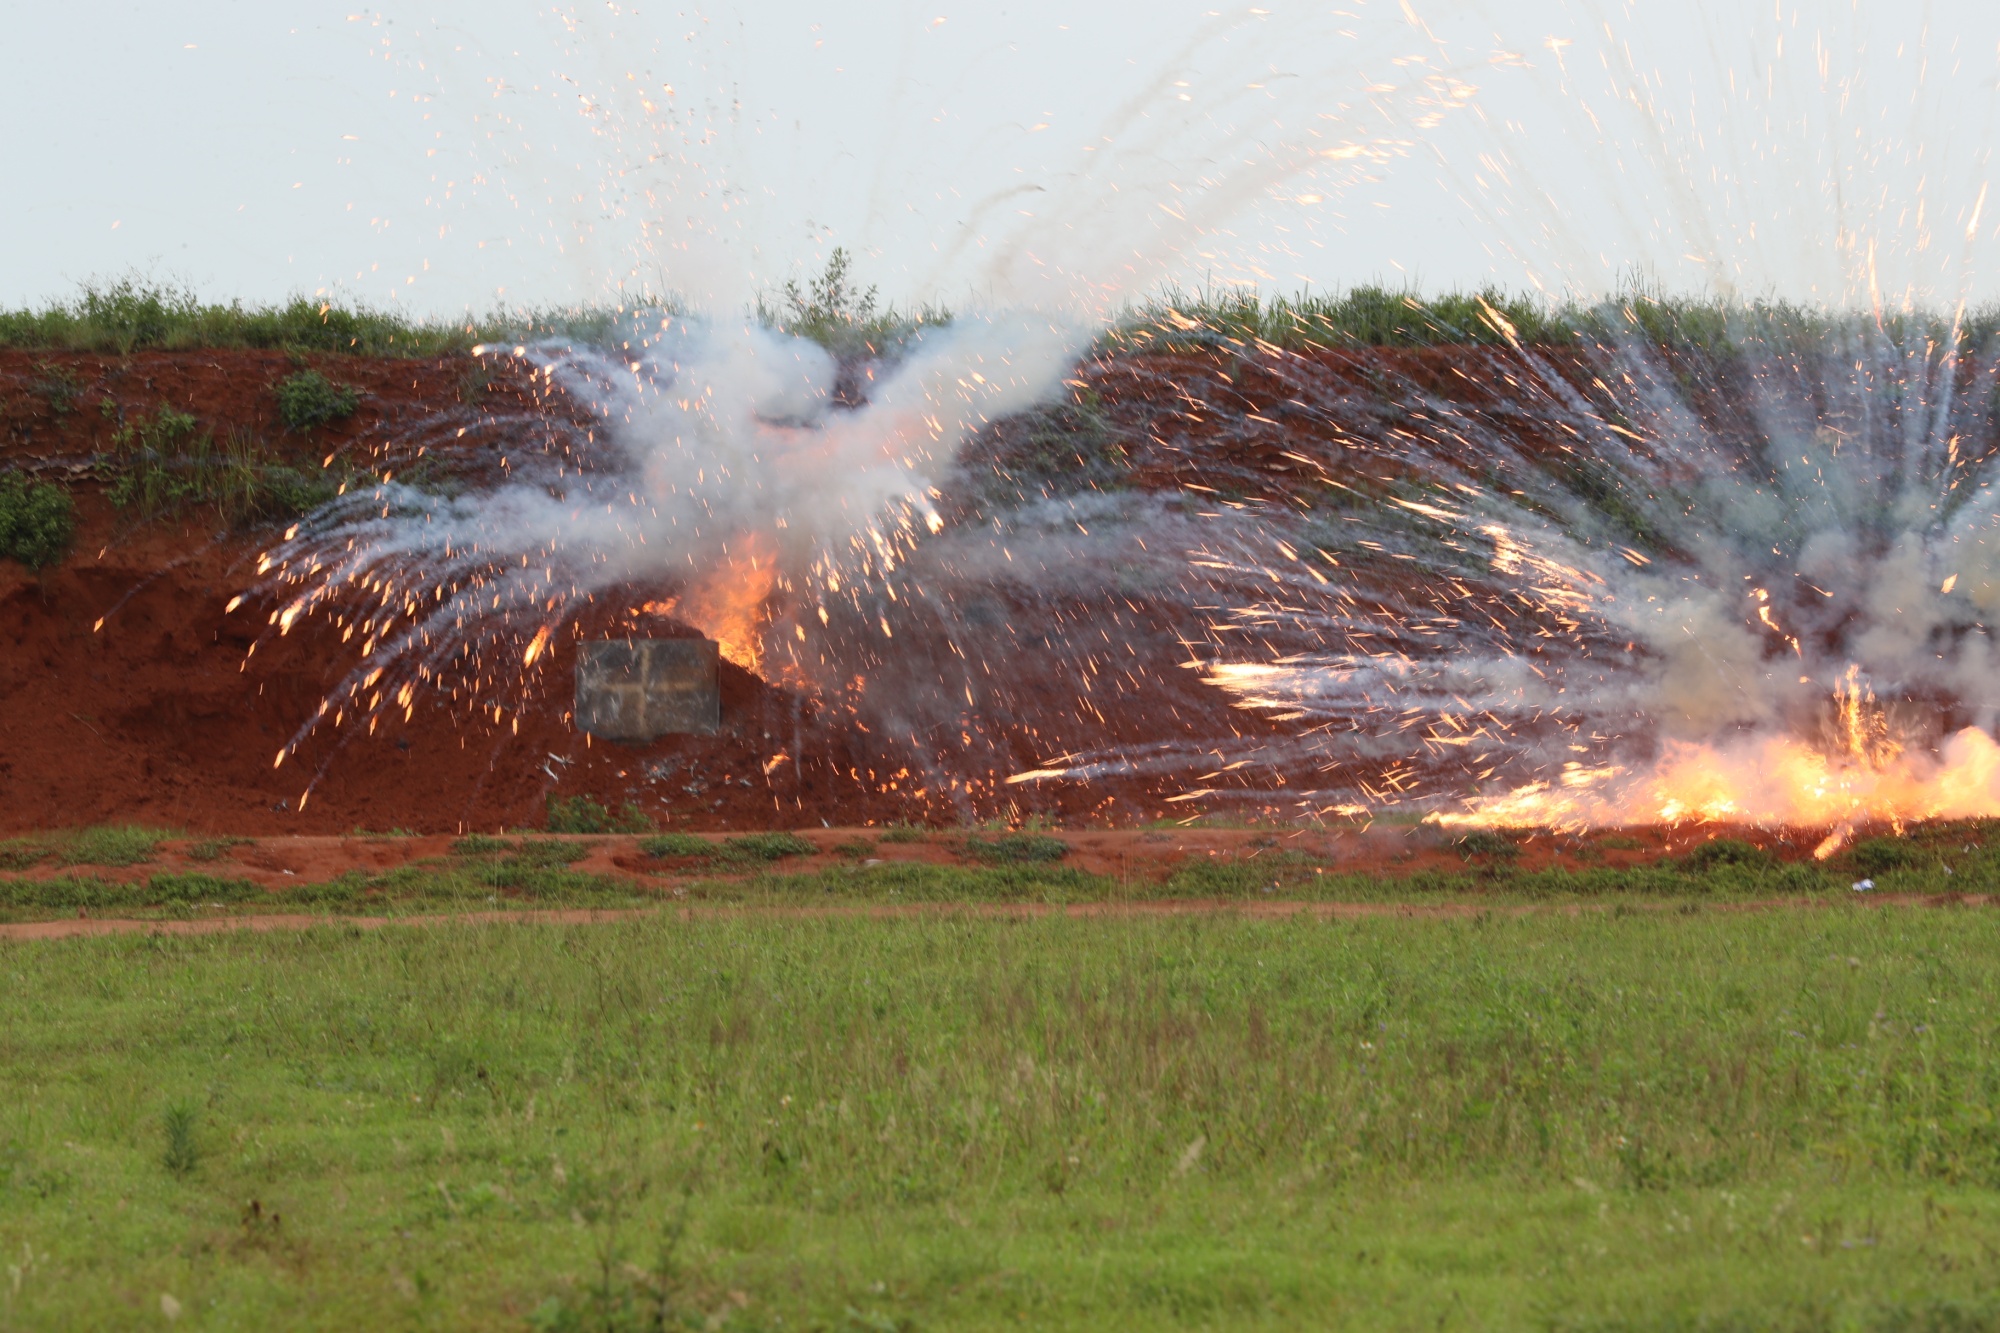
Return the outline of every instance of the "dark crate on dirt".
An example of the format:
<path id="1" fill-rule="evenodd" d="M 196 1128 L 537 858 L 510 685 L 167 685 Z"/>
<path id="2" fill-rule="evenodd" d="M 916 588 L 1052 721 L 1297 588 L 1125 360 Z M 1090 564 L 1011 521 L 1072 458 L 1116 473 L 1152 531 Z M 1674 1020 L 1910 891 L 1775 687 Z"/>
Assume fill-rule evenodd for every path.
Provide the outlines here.
<path id="1" fill-rule="evenodd" d="M 596 737 L 621 741 L 647 741 L 666 734 L 715 734 L 720 728 L 718 642 L 704 639 L 594 641 L 578 645 L 574 708 L 576 728 Z"/>

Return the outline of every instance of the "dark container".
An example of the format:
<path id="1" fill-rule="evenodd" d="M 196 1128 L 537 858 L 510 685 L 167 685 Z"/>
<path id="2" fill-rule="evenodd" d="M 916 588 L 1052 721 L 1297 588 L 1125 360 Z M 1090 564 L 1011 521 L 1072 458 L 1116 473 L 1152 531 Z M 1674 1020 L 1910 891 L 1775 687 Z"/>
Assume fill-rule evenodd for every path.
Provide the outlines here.
<path id="1" fill-rule="evenodd" d="M 720 730 L 719 653 L 717 641 L 702 639 L 588 641 L 579 645 L 576 669 L 574 717 L 577 729 L 595 737 L 625 742 L 648 741 L 666 734 L 714 734 Z"/>

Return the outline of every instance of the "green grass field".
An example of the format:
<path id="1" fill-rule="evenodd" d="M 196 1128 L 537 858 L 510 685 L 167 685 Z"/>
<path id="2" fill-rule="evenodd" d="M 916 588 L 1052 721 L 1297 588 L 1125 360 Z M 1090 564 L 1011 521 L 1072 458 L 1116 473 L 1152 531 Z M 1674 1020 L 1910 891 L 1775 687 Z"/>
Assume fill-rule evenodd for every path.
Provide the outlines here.
<path id="1" fill-rule="evenodd" d="M 640 919 L 602 926 L 424 926 L 0 945 L 0 1327 L 378 1328 L 1149 1328 L 1966 1329 L 2000 1327 L 1999 918 L 1984 910 L 1851 908 L 1343 921 L 978 919 Z"/>

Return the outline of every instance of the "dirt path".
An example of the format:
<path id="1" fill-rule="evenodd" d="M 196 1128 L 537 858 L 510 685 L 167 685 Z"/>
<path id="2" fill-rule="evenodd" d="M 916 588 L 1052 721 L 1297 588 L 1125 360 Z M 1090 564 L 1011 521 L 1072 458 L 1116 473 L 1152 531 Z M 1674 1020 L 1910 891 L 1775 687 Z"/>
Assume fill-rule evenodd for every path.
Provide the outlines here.
<path id="1" fill-rule="evenodd" d="M 1306 914 L 1320 920 L 1381 918 L 1462 919 L 1483 915 L 1524 916 L 1543 914 L 1578 916 L 1616 911 L 1674 913 L 1683 903 L 1594 903 L 1518 904 L 1279 901 L 1158 900 L 1061 904 L 1029 903 L 943 903 L 803 905 L 687 904 L 664 908 L 509 910 L 381 916 L 340 916 L 297 913 L 257 913 L 198 919 L 75 918 L 0 924 L 0 941 L 50 940 L 145 933 L 164 935 L 210 935 L 237 931 L 274 932 L 326 926 L 375 931 L 384 927 L 483 924 L 607 924 L 663 916 L 682 920 L 859 918 L 883 920 L 959 916 L 993 919 L 1072 919 L 1225 916 L 1277 920 Z M 1994 907 L 1993 895 L 1960 895 L 1890 895 L 1849 899 L 1770 899 L 1700 905 L 1703 911 L 1744 912 L 1832 908 L 1841 905 L 1870 908 Z"/>

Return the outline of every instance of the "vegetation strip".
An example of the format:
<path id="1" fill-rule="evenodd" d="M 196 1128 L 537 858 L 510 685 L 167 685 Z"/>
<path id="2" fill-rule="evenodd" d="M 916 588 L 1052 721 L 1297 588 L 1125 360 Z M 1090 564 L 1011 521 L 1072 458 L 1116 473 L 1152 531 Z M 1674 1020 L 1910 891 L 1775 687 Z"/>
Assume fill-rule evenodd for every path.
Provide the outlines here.
<path id="1" fill-rule="evenodd" d="M 1990 908 L 1997 902 L 1991 895 L 1883 895 L 1858 903 L 1821 899 L 1745 900 L 1711 904 L 1636 903 L 1486 904 L 1467 902 L 1348 902 L 1291 900 L 1146 900 L 1067 902 L 937 902 L 803 905 L 776 903 L 688 903 L 627 909 L 549 908 L 479 911 L 415 911 L 393 916 L 312 914 L 278 911 L 206 918 L 74 918 L 0 923 L 0 940 L 43 940 L 139 933 L 205 935 L 240 930 L 266 931 L 304 929 L 333 924 L 369 929 L 410 925 L 463 924 L 603 924 L 652 917 L 684 919 L 755 917 L 802 919 L 853 918 L 883 920 L 931 916 L 968 915 L 995 919 L 1160 917 L 1218 915 L 1263 918 L 1311 917 L 1324 920 L 1376 917 L 1473 918 L 1484 915 L 1689 913 L 1690 909 L 1724 912 L 1910 908 Z"/>
<path id="2" fill-rule="evenodd" d="M 826 1328 L 1433 1327 L 1476 1311 L 1483 1326 L 1579 1329 L 1986 1329 L 2000 1322 L 2000 1151 L 1987 1094 L 2000 1078 L 2000 920 L 1990 913 L 1500 913 L 1449 919 L 1212 916 L 996 919 L 961 913 L 898 918 L 640 917 L 577 930 L 441 923 L 422 931 L 333 930 L 20 942 L 0 953 L 0 1240 L 15 1274 L 0 1290 L 8 1322 L 26 1327 L 127 1327 L 178 1309 L 226 1327 Z"/>

